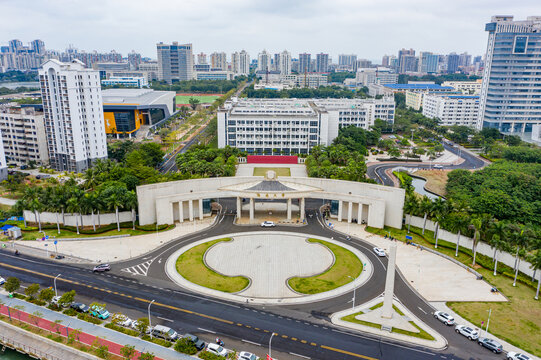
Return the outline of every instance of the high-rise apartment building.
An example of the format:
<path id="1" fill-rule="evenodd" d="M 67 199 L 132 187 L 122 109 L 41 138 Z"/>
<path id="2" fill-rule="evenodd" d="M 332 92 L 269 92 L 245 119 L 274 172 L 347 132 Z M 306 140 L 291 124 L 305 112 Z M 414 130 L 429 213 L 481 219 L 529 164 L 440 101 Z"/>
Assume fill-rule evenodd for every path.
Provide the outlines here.
<path id="1" fill-rule="evenodd" d="M 262 52 L 258 54 L 258 62 L 257 71 L 265 72 L 270 71 L 271 71 L 271 57 L 269 53 L 265 50 L 262 51 Z"/>
<path id="2" fill-rule="evenodd" d="M 248 75 L 250 72 L 250 61 L 248 53 L 244 49 L 240 52 L 234 52 L 231 57 L 232 58 L 231 65 L 231 69 L 234 74 L 243 75 Z"/>
<path id="3" fill-rule="evenodd" d="M 438 72 L 439 55 L 428 52 L 419 52 L 418 72 L 429 74 L 436 73 Z"/>
<path id="4" fill-rule="evenodd" d="M 200 65 L 207 64 L 207 56 L 206 54 L 201 52 L 202 53 L 197 54 L 197 64 Z"/>
<path id="5" fill-rule="evenodd" d="M 480 121 L 483 127 L 496 128 L 502 132 L 507 133 L 526 134 L 525 139 L 531 136 L 532 126 L 541 123 L 541 83 L 539 79 L 541 75 L 541 16 L 532 16 L 522 21 L 514 21 L 512 16 L 493 16 L 491 22 L 486 25 L 485 29 L 489 34 L 481 92 Z"/>
<path id="6" fill-rule="evenodd" d="M 142 61 L 142 59 L 141 54 L 137 53 L 133 50 L 128 55 L 128 63 L 130 64 L 130 68 L 134 70 L 138 70 L 139 68 L 139 66 Z"/>
<path id="7" fill-rule="evenodd" d="M 329 60 L 329 54 L 320 53 L 316 55 L 316 66 L 315 70 L 319 73 L 323 73 L 328 72 Z"/>
<path id="8" fill-rule="evenodd" d="M 225 52 L 213 52 L 210 56 L 211 64 L 211 69 L 227 70 L 227 56 Z"/>
<path id="9" fill-rule="evenodd" d="M 49 153 L 50 163 L 53 168 L 60 171 L 66 171 L 81 172 L 90 167 L 95 160 L 107 158 L 107 152 L 105 128 L 99 71 L 86 69 L 81 61 L 75 59 L 69 63 L 63 63 L 57 60 L 48 60 L 39 71 L 39 76 L 43 106 L 45 126 Z"/>
<path id="10" fill-rule="evenodd" d="M 409 72 L 417 72 L 418 68 L 418 58 L 414 55 L 402 55 L 400 59 L 399 72 L 399 73 L 403 74 Z"/>
<path id="11" fill-rule="evenodd" d="M 280 66 L 279 70 L 281 75 L 290 75 L 292 70 L 292 65 L 291 54 L 286 50 L 284 50 L 284 51 L 280 53 Z"/>
<path id="12" fill-rule="evenodd" d="M 177 81 L 191 80 L 193 77 L 193 63 L 192 44 L 179 44 L 178 42 L 174 42 L 171 44 L 165 44 L 161 42 L 157 44 L 158 74 L 158 79 L 170 83 Z"/>
<path id="13" fill-rule="evenodd" d="M 299 73 L 306 73 L 311 72 L 311 54 L 307 53 L 301 53 L 303 54 L 299 54 Z"/>
<path id="14" fill-rule="evenodd" d="M 279 53 L 275 53 L 273 56 L 272 63 L 272 71 L 279 72 L 280 70 L 280 55 Z"/>
<path id="15" fill-rule="evenodd" d="M 339 67 L 343 68 L 344 70 L 355 71 L 356 71 L 356 69 L 357 55 L 351 54 L 343 54 L 339 55 Z"/>
<path id="16" fill-rule="evenodd" d="M 35 54 L 40 55 L 44 55 L 45 53 L 45 45 L 44 41 L 37 39 L 35 40 L 33 40 L 30 44 L 31 49 Z"/>
<path id="17" fill-rule="evenodd" d="M 415 50 L 413 49 L 409 49 L 402 48 L 404 49 L 399 50 L 397 59 L 398 63 L 397 65 L 400 73 L 401 72 L 402 73 L 408 71 L 414 71 L 417 69 L 413 70 L 404 70 L 410 66 L 410 64 L 406 65 L 405 62 L 411 63 L 412 62 L 411 57 L 415 57 Z M 404 58 L 408 56 L 407 60 Z"/>
<path id="18" fill-rule="evenodd" d="M 454 73 L 458 71 L 459 66 L 460 56 L 459 55 L 455 53 L 452 53 L 447 56 L 447 72 L 450 73 Z"/>

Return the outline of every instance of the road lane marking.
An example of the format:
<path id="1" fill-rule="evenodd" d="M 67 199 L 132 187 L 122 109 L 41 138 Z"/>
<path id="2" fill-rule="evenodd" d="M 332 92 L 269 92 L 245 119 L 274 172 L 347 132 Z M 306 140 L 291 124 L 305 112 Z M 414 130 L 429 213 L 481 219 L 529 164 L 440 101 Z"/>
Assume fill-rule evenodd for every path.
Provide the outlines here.
<path id="1" fill-rule="evenodd" d="M 199 330 L 210 333 L 215 334 L 216 334 L 216 332 L 206 329 L 202 328 L 198 328 Z"/>
<path id="2" fill-rule="evenodd" d="M 174 322 L 174 320 L 169 319 L 158 316 L 157 318 L 162 320 L 170 322 Z"/>
<path id="3" fill-rule="evenodd" d="M 291 354 L 291 355 L 306 359 L 311 359 L 310 357 L 306 356 L 291 352 L 288 353 Z"/>
<path id="4" fill-rule="evenodd" d="M 427 314 L 427 312 L 426 312 L 420 307 L 417 308 L 425 314 Z"/>
<path id="5" fill-rule="evenodd" d="M 371 357 L 363 355 L 362 355 L 347 351 L 331 347 L 323 345 L 320 345 L 321 348 L 332 351 L 336 352 L 341 353 L 359 358 L 365 359 L 368 360 L 377 360 L 379 359 Z"/>
<path id="6" fill-rule="evenodd" d="M 241 341 L 255 345 L 259 346 L 263 346 L 261 344 L 247 340 L 243 339 L 241 339 Z"/>

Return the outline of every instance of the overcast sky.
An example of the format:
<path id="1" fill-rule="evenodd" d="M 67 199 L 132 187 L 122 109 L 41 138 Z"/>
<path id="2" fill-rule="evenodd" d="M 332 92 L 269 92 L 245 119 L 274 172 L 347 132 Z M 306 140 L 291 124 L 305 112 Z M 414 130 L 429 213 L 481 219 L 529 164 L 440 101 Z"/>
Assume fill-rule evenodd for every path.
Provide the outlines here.
<path id="1" fill-rule="evenodd" d="M 379 61 L 384 54 L 396 54 L 399 48 L 413 48 L 417 51 L 431 51 L 439 53 L 466 52 L 475 55 L 485 54 L 487 36 L 483 26 L 496 14 L 514 15 L 516 19 L 524 19 L 528 16 L 541 15 L 541 0 L 261 0 L 71 0 L 0 0 L 0 42 L 3 46 L 11 39 L 19 39 L 25 43 L 38 38 L 45 41 L 47 49 L 64 50 L 70 43 L 81 50 L 106 52 L 114 49 L 125 55 L 133 49 L 145 56 L 156 58 L 156 42 L 177 42 L 193 44 L 194 53 L 220 51 L 231 52 L 244 49 L 253 57 L 264 48 L 273 53 L 288 49 L 295 58 L 301 52 L 317 53 L 326 52 L 337 62 L 338 53 L 354 53 L 360 57 Z"/>

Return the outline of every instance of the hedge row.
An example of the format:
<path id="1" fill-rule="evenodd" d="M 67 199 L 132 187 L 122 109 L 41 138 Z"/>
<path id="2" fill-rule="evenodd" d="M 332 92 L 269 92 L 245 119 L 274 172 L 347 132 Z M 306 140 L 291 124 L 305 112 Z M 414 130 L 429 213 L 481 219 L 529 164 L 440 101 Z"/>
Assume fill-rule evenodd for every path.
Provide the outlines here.
<path id="1" fill-rule="evenodd" d="M 82 320 L 98 325 L 99 325 L 103 322 L 101 320 L 94 317 L 88 314 L 83 313 L 79 313 L 77 316 L 78 319 Z"/>
<path id="2" fill-rule="evenodd" d="M 79 228 L 79 233 L 82 234 L 88 234 L 88 235 L 105 233 L 106 232 L 117 229 L 117 223 L 111 223 L 113 224 L 104 225 L 100 227 L 96 227 L 96 232 L 92 229 L 85 229 Z M 39 227 L 31 226 L 23 227 L 20 221 L 6 221 L 5 224 L 19 226 L 23 232 L 34 232 L 39 230 Z M 152 231 L 156 231 L 156 224 L 144 225 L 138 225 L 136 221 L 135 230 L 146 231 L 150 232 Z M 42 230 L 57 230 L 57 225 L 53 224 L 46 223 L 41 226 Z M 73 226 L 60 225 L 60 229 L 77 233 L 77 228 Z M 129 229 L 133 228 L 132 222 L 123 222 L 119 224 L 121 229 Z M 159 231 L 164 230 L 168 228 L 168 224 L 162 224 L 157 226 Z"/>
<path id="3" fill-rule="evenodd" d="M 162 346 L 167 347 L 171 347 L 172 345 L 172 343 L 166 340 L 154 337 L 151 338 L 149 335 L 143 335 L 142 338 L 144 340 L 149 341 Z"/>
<path id="4" fill-rule="evenodd" d="M 138 331 L 124 327 L 117 325 L 111 322 L 104 325 L 107 328 L 126 334 L 132 336 L 136 337 L 139 335 Z"/>

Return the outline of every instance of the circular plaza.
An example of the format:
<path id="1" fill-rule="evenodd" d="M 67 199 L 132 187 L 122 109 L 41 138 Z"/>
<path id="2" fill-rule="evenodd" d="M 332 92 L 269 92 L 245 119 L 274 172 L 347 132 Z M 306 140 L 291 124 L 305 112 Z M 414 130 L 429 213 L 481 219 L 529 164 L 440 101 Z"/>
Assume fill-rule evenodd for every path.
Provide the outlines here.
<path id="1" fill-rule="evenodd" d="M 319 236 L 281 231 L 255 231 L 230 234 L 201 240 L 180 248 L 170 255 L 166 262 L 165 270 L 169 278 L 178 285 L 193 292 L 221 299 L 245 303 L 262 304 L 296 304 L 314 302 L 339 296 L 360 287 L 370 279 L 373 269 L 372 264 L 362 252 L 347 244 Z"/>

